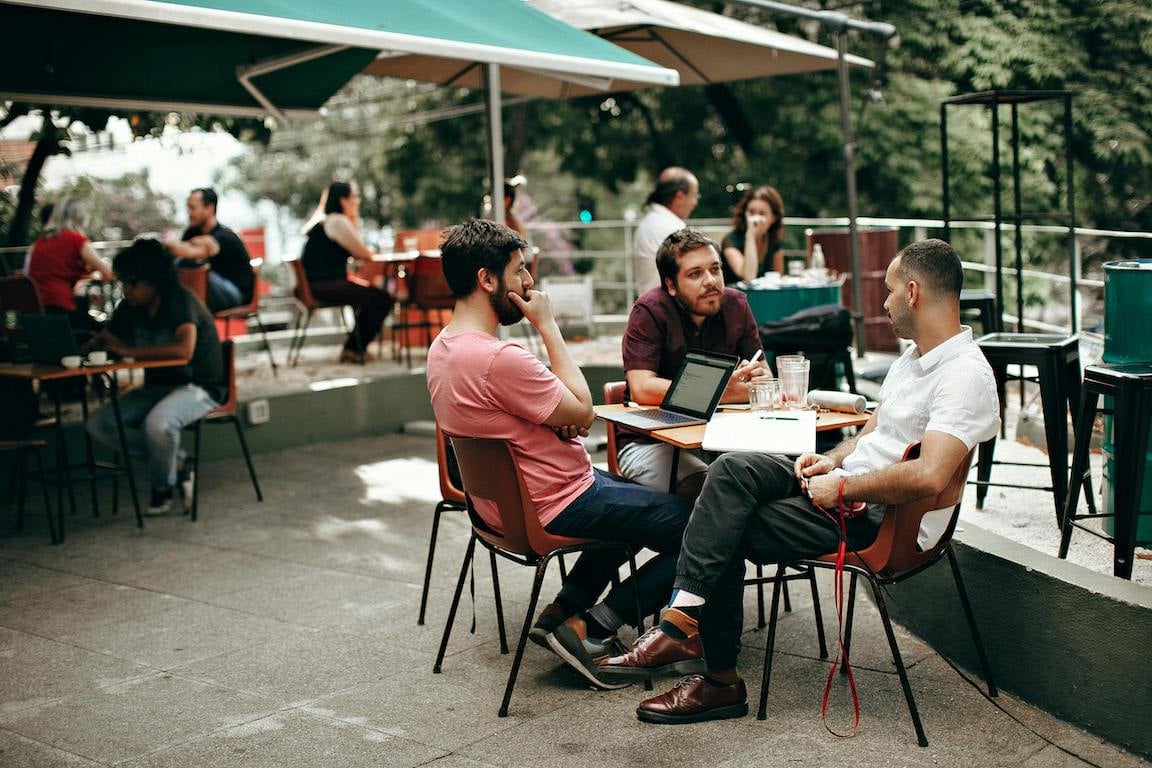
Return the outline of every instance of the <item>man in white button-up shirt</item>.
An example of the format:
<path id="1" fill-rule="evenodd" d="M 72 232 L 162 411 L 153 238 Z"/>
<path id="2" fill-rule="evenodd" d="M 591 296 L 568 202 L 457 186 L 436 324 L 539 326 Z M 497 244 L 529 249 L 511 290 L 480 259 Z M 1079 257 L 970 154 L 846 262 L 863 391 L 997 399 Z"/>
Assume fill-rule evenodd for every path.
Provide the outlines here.
<path id="1" fill-rule="evenodd" d="M 797 459 L 758 453 L 727 453 L 713 463 L 684 536 L 672 601 L 657 630 L 644 635 L 627 654 L 601 661 L 604 679 L 642 679 L 659 672 L 705 671 L 704 675 L 686 678 L 671 691 L 640 703 L 638 717 L 650 722 L 677 723 L 741 716 L 747 712 L 746 693 L 735 667 L 742 627 L 742 600 L 745 557 L 761 563 L 786 562 L 836 551 L 840 538 L 839 522 L 816 508 L 836 511 L 839 500 L 867 503 L 867 512 L 846 521 L 848 545 L 858 551 L 874 542 L 885 506 L 937 495 L 977 444 L 991 438 L 999 428 L 999 409 L 994 374 L 972 337 L 971 329 L 960 325 L 959 302 L 963 268 L 954 250 L 942 240 L 925 240 L 906 247 L 890 264 L 884 281 L 889 294 L 884 305 L 896 336 L 915 342 L 891 367 L 881 393 L 881 405 L 858 434 L 825 455 L 805 454 Z M 950 509 L 927 514 L 917 538 L 922 548 L 936 544 L 948 524 Z M 906 446 L 919 440 L 920 457 L 901 462 Z"/>
<path id="2" fill-rule="evenodd" d="M 634 265 L 634 276 L 638 297 L 661 285 L 656 263 L 656 255 L 660 246 L 669 235 L 685 227 L 687 219 L 696 208 L 699 198 L 699 186 L 696 177 L 688 170 L 678 167 L 670 167 L 662 170 L 656 187 L 647 199 L 648 211 L 638 224 L 634 239 L 633 255 Z"/>

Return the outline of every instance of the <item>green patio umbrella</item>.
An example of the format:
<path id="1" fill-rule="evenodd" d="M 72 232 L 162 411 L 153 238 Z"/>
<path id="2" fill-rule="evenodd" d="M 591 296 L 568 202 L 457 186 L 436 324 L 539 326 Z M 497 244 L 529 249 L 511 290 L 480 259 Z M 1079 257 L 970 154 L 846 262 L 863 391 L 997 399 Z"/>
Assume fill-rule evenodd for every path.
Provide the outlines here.
<path id="1" fill-rule="evenodd" d="M 477 62 L 527 69 L 580 80 L 625 78 L 674 86 L 677 74 L 539 12 L 516 0 L 342 0 L 338 2 L 287 0 L 0 0 L 0 28 L 5 31 L 5 65 L 0 71 L 0 99 L 136 109 L 209 111 L 224 114 L 294 117 L 312 115 L 338 89 L 377 58 L 414 53 L 467 63 Z M 424 80 L 419 70 L 403 76 Z"/>

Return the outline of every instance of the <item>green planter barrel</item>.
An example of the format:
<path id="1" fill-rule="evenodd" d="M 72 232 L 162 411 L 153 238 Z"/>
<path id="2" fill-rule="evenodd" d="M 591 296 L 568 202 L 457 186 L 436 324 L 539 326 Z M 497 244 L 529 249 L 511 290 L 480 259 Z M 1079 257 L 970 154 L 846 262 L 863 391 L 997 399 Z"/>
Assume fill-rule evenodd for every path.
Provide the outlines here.
<path id="1" fill-rule="evenodd" d="M 1152 324 L 1152 258 L 1128 261 L 1109 262 L 1104 265 L 1105 277 L 1105 338 L 1103 361 L 1110 363 L 1152 363 L 1152 333 L 1148 332 Z M 1140 508 L 1145 515 L 1140 518 L 1137 532 L 1137 542 L 1145 544 L 1152 542 L 1152 508 L 1152 451 L 1146 457 Z M 1106 511 L 1113 512 L 1112 482 L 1115 476 L 1113 434 L 1113 418 L 1107 415 L 1104 420 L 1104 436 L 1103 447 L 1105 466 L 1102 486 L 1103 502 Z M 1105 530 L 1111 535 L 1114 531 L 1113 518 L 1104 518 Z"/>

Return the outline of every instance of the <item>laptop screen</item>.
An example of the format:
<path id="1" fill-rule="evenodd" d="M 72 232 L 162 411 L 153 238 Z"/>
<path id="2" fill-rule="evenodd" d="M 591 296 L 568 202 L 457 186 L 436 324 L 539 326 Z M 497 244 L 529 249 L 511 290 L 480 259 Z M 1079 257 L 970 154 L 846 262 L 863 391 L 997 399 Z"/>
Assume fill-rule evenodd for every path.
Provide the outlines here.
<path id="1" fill-rule="evenodd" d="M 663 405 L 667 409 L 704 418 L 708 418 L 719 400 L 737 361 L 733 356 L 721 355 L 689 351 L 665 398 Z"/>

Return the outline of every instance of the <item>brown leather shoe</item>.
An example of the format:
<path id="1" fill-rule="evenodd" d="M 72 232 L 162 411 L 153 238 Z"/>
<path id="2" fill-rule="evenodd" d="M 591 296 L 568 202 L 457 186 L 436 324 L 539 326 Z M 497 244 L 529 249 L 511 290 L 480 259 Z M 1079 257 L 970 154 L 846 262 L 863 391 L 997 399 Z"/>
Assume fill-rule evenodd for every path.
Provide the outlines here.
<path id="1" fill-rule="evenodd" d="M 708 681 L 701 675 L 691 675 L 680 679 L 670 691 L 642 702 L 637 709 L 637 718 L 645 722 L 661 724 L 685 724 L 710 720 L 743 717 L 748 711 L 746 687 L 742 679 L 731 685 L 719 686 Z"/>
<path id="2" fill-rule="evenodd" d="M 703 648 L 699 633 L 681 640 L 673 638 L 655 626 L 638 638 L 629 651 L 623 655 L 597 660 L 599 672 L 604 679 L 622 680 L 641 680 L 658 675 L 703 673 L 705 667 Z"/>

